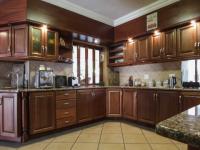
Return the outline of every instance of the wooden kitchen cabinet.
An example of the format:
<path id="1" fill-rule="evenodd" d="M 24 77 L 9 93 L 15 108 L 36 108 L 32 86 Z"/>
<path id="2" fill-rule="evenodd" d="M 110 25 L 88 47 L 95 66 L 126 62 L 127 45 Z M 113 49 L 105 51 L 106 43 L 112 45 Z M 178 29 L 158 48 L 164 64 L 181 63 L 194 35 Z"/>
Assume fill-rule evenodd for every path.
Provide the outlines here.
<path id="1" fill-rule="evenodd" d="M 76 124 L 76 91 L 74 90 L 68 90 L 66 91 L 57 91 L 56 94 L 56 128 L 63 128 L 72 125 Z"/>
<path id="2" fill-rule="evenodd" d="M 138 121 L 140 121 L 146 123 L 153 124 L 153 126 L 156 122 L 156 103 L 155 96 L 156 92 L 155 91 L 147 90 L 140 90 L 139 92 L 138 90 L 137 96 L 138 100 L 137 98 L 138 106 Z"/>
<path id="3" fill-rule="evenodd" d="M 30 26 L 29 29 L 29 45 L 30 57 L 40 58 L 47 59 L 56 59 L 58 54 L 58 33 L 54 31 L 47 29 L 46 29 L 39 27 L 34 26 Z"/>
<path id="4" fill-rule="evenodd" d="M 92 120 L 93 116 L 92 111 L 92 90 L 78 90 L 77 93 L 77 119 L 78 123 L 86 122 Z"/>
<path id="5" fill-rule="evenodd" d="M 123 117 L 126 118 L 134 120 L 137 120 L 137 91 L 132 89 L 124 89 L 123 92 Z"/>
<path id="6" fill-rule="evenodd" d="M 121 117 L 122 115 L 122 93 L 121 89 L 108 89 L 107 92 L 107 96 L 106 100 L 107 98 L 106 107 L 107 117 Z"/>
<path id="7" fill-rule="evenodd" d="M 136 58 L 137 62 L 142 63 L 143 63 L 149 60 L 150 59 L 150 55 L 149 50 L 150 52 L 149 42 L 150 44 L 149 36 L 144 36 L 146 37 L 142 37 L 137 39 L 137 49 Z"/>
<path id="8" fill-rule="evenodd" d="M 93 115 L 93 119 L 97 119 L 104 118 L 106 115 L 106 90 L 104 89 L 96 89 L 94 90 L 93 91 L 93 103 L 92 101 L 93 105 L 92 103 Z"/>
<path id="9" fill-rule="evenodd" d="M 175 91 L 157 91 L 156 96 L 155 94 L 156 104 L 156 122 L 159 122 L 171 117 L 179 113 L 180 109 L 180 105 L 181 103 L 179 97 L 179 92 Z"/>
<path id="10" fill-rule="evenodd" d="M 132 42 L 127 42 L 126 45 L 126 49 L 124 50 L 125 52 L 124 51 L 125 55 L 125 59 L 124 57 L 125 64 L 126 63 L 130 65 L 135 63 L 136 61 L 136 57 L 135 59 L 137 47 L 137 41 L 136 40 Z"/>
<path id="11" fill-rule="evenodd" d="M 153 60 L 157 60 L 168 59 L 175 58 L 176 57 L 177 49 L 176 40 L 177 42 L 176 35 L 176 29 L 172 29 L 174 30 L 171 30 L 155 34 L 154 33 L 151 37 L 151 59 Z"/>
<path id="12" fill-rule="evenodd" d="M 11 55 L 11 27 L 4 27 L 0 28 L 0 57 L 10 57 Z"/>
<path id="13" fill-rule="evenodd" d="M 20 125 L 21 122 L 20 117 L 21 113 L 20 108 L 20 102 L 19 102 L 17 93 L 0 93 L 0 136 L 3 137 L 7 137 L 7 139 L 11 138 L 17 138 L 21 136 L 20 133 L 21 126 Z"/>
<path id="14" fill-rule="evenodd" d="M 197 35 L 198 33 L 197 26 L 187 25 L 189 26 L 185 26 L 177 29 L 178 46 L 178 53 L 180 57 L 189 57 L 196 56 L 198 52 L 198 40 Z"/>
<path id="15" fill-rule="evenodd" d="M 50 131 L 55 129 L 55 114 L 56 103 L 55 96 L 54 92 L 34 92 L 29 94 L 29 124 L 30 126 L 29 131 L 31 135 L 45 132 Z"/>
<path id="16" fill-rule="evenodd" d="M 12 51 L 12 56 L 18 58 L 24 58 L 28 56 L 28 25 L 17 25 L 12 27 L 12 45 L 11 49 Z"/>
<path id="17" fill-rule="evenodd" d="M 182 97 L 180 97 L 181 99 L 181 111 L 183 111 L 188 110 L 188 109 L 198 105 L 200 104 L 200 96 L 199 92 L 182 92 L 180 96 Z"/>

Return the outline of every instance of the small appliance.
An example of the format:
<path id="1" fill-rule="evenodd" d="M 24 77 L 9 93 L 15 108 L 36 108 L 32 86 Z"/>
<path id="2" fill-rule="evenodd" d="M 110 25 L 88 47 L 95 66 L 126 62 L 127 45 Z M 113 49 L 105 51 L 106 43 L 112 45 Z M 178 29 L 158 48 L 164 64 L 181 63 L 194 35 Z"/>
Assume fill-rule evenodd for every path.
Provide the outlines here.
<path id="1" fill-rule="evenodd" d="M 168 82 L 169 86 L 169 88 L 175 88 L 175 86 L 177 83 L 175 75 L 170 75 L 169 78 Z"/>
<path id="2" fill-rule="evenodd" d="M 54 86 L 54 77 L 53 70 L 39 70 L 36 74 L 36 79 L 35 83 L 36 81 L 35 86 L 37 88 L 53 88 Z"/>
<path id="3" fill-rule="evenodd" d="M 60 75 L 56 75 L 55 78 L 55 87 L 58 88 L 62 88 L 67 86 L 67 77 L 65 76 Z"/>
<path id="4" fill-rule="evenodd" d="M 79 82 L 77 77 L 68 77 L 68 86 L 74 86 L 72 87 L 76 86 L 80 86 Z"/>

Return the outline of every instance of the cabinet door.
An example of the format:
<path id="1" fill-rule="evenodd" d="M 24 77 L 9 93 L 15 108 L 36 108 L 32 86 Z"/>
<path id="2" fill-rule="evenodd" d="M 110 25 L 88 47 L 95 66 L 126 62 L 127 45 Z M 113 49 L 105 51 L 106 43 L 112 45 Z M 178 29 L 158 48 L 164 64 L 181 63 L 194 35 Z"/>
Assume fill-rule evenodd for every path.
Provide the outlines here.
<path id="1" fill-rule="evenodd" d="M 121 117 L 122 115 L 122 91 L 119 89 L 109 89 L 107 92 L 107 116 L 110 117 Z"/>
<path id="2" fill-rule="evenodd" d="M 12 56 L 19 57 L 23 57 L 28 56 L 27 43 L 28 39 L 27 35 L 28 37 L 28 29 L 27 25 L 20 25 L 18 26 L 14 26 L 12 29 Z"/>
<path id="3" fill-rule="evenodd" d="M 177 31 L 178 41 L 178 52 L 179 56 L 185 57 L 194 56 L 197 54 L 197 33 L 196 26 L 193 26 L 189 25 L 178 29 Z"/>
<path id="4" fill-rule="evenodd" d="M 92 120 L 92 98 L 93 100 L 92 94 L 92 90 L 78 90 L 77 93 L 77 119 L 79 123 L 88 121 Z"/>
<path id="5" fill-rule="evenodd" d="M 92 92 L 94 92 L 93 105 L 92 104 L 93 112 L 93 118 L 96 119 L 102 118 L 106 116 L 106 90 L 104 89 L 96 89 Z"/>
<path id="6" fill-rule="evenodd" d="M 55 106 L 56 108 L 55 100 L 55 96 L 53 92 L 37 92 L 35 93 L 30 93 L 29 105 L 30 117 L 30 134 L 34 134 L 41 133 L 55 129 Z"/>
<path id="7" fill-rule="evenodd" d="M 54 31 L 48 30 L 47 31 L 45 38 L 45 44 L 46 42 L 45 51 L 45 58 L 54 59 L 56 59 L 58 51 L 58 33 Z"/>
<path id="8" fill-rule="evenodd" d="M 177 51 L 177 44 L 176 40 L 177 42 L 176 33 L 176 29 L 168 31 L 166 31 L 163 35 L 163 53 L 165 57 L 166 59 L 167 57 L 167 59 L 176 57 Z"/>
<path id="9" fill-rule="evenodd" d="M 139 121 L 151 124 L 155 124 L 156 114 L 156 109 L 155 96 L 155 92 L 153 91 L 145 90 L 143 91 L 138 91 L 138 119 Z"/>
<path id="10" fill-rule="evenodd" d="M 188 110 L 188 109 L 198 105 L 200 104 L 200 94 L 195 92 L 184 92 L 186 93 L 182 93 L 181 97 L 182 101 L 181 100 L 182 104 L 181 111 L 183 111 Z"/>
<path id="11" fill-rule="evenodd" d="M 128 42 L 126 43 L 125 56 L 125 62 L 128 64 L 134 64 L 135 62 L 135 58 L 137 46 L 137 41 L 132 41 L 134 42 Z"/>
<path id="12" fill-rule="evenodd" d="M 11 56 L 11 28 L 9 27 L 3 27 L 5 28 L 0 28 L 0 57 L 7 57 Z"/>
<path id="13" fill-rule="evenodd" d="M 33 57 L 40 57 L 38 58 L 44 57 L 44 48 L 45 50 L 44 41 L 44 33 L 42 28 L 38 27 L 30 26 L 29 32 L 30 30 L 29 41 L 29 46 L 30 56 Z"/>
<path id="14" fill-rule="evenodd" d="M 156 112 L 157 118 L 157 122 L 158 122 L 162 121 L 179 113 L 180 108 L 179 93 L 175 91 L 176 92 L 172 91 L 159 91 L 156 96 L 157 106 L 157 114 Z"/>
<path id="15" fill-rule="evenodd" d="M 137 47 L 137 52 L 136 56 L 137 62 L 144 62 L 149 60 L 149 37 L 141 37 L 143 38 L 139 38 L 137 42 L 138 46 Z"/>
<path id="16" fill-rule="evenodd" d="M 17 94 L 13 94 L 11 93 L 3 94 L 4 93 L 0 94 L 0 134 L 1 136 L 12 137 L 18 137 L 19 135 L 19 131 L 20 115 L 19 102 L 17 98 Z"/>
<path id="17" fill-rule="evenodd" d="M 160 34 L 156 35 L 155 34 L 151 36 L 151 59 L 153 60 L 157 60 L 161 58 L 163 47 L 162 36 L 161 32 Z"/>
<path id="18" fill-rule="evenodd" d="M 134 90 L 128 89 L 124 89 L 123 92 L 123 117 L 125 118 L 134 119 L 132 120 L 137 120 L 137 92 Z"/>

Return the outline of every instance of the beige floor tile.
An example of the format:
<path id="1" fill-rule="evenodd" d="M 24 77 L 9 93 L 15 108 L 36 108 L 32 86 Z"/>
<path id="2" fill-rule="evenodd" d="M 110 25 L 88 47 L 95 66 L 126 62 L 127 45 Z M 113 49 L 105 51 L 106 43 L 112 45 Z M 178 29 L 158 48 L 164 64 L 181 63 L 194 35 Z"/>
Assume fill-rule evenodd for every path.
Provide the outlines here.
<path id="1" fill-rule="evenodd" d="M 127 143 L 147 143 L 147 142 L 143 134 L 125 134 L 123 135 L 124 139 L 124 142 Z"/>
<path id="2" fill-rule="evenodd" d="M 158 135 L 152 130 L 153 131 L 149 130 L 146 130 L 142 129 L 143 134 L 146 135 Z"/>
<path id="3" fill-rule="evenodd" d="M 104 127 L 120 127 L 121 126 L 120 122 L 105 122 L 104 125 Z"/>
<path id="4" fill-rule="evenodd" d="M 37 143 L 25 145 L 17 149 L 20 150 L 42 150 L 46 147 L 48 147 L 46 146 L 50 143 L 39 142 L 41 143 Z"/>
<path id="5" fill-rule="evenodd" d="M 105 133 L 112 133 L 110 134 L 114 133 L 117 134 L 121 134 L 122 133 L 120 125 L 119 127 L 117 126 L 112 126 L 114 127 L 110 126 L 106 126 L 102 128 L 104 129 L 102 131 L 103 135 Z"/>
<path id="6" fill-rule="evenodd" d="M 82 133 L 79 137 L 77 141 L 79 143 L 86 143 L 84 142 L 91 143 L 98 143 L 100 139 L 100 134 L 92 134 Z"/>
<path id="7" fill-rule="evenodd" d="M 180 150 L 188 150 L 188 148 L 187 144 L 176 144 L 176 145 L 179 149 Z"/>
<path id="8" fill-rule="evenodd" d="M 53 143 L 49 144 L 45 150 L 70 150 L 73 144 L 74 143 Z"/>
<path id="9" fill-rule="evenodd" d="M 76 134 L 72 133 L 70 133 L 56 137 L 53 141 L 54 142 L 63 142 L 72 143 L 76 141 L 79 135 L 80 134 L 74 133 Z"/>
<path id="10" fill-rule="evenodd" d="M 123 143 L 123 139 L 122 134 L 102 134 L 101 138 L 100 143 L 111 143 L 109 144 L 114 143 Z"/>
<path id="11" fill-rule="evenodd" d="M 170 140 L 173 142 L 171 143 L 178 144 L 184 144 L 180 142 L 175 140 Z"/>
<path id="12" fill-rule="evenodd" d="M 124 148 L 124 144 L 101 144 L 100 143 L 99 148 L 98 150 L 126 150 Z"/>
<path id="13" fill-rule="evenodd" d="M 153 150 L 178 150 L 178 148 L 174 145 L 176 144 L 151 144 Z"/>
<path id="14" fill-rule="evenodd" d="M 122 127 L 122 131 L 124 134 L 128 133 L 128 134 L 132 133 L 137 134 L 142 134 L 142 132 L 140 128 L 134 127 Z"/>
<path id="15" fill-rule="evenodd" d="M 126 150 L 151 150 L 151 149 L 150 145 L 146 144 L 125 144 Z"/>
<path id="16" fill-rule="evenodd" d="M 102 128 L 85 128 L 87 129 L 83 129 L 82 132 L 83 133 L 90 133 L 97 134 L 101 134 Z"/>
<path id="17" fill-rule="evenodd" d="M 16 148 L 5 146 L 0 146 L 0 150 L 16 150 Z"/>
<path id="18" fill-rule="evenodd" d="M 96 143 L 75 143 L 75 144 L 72 149 L 73 150 L 97 150 L 98 148 L 98 144 Z"/>
<path id="19" fill-rule="evenodd" d="M 154 143 L 157 144 L 172 144 L 171 140 L 167 138 L 157 135 L 153 135 L 149 134 L 151 135 L 145 135 L 146 139 L 147 137 L 148 142 L 154 144 Z"/>

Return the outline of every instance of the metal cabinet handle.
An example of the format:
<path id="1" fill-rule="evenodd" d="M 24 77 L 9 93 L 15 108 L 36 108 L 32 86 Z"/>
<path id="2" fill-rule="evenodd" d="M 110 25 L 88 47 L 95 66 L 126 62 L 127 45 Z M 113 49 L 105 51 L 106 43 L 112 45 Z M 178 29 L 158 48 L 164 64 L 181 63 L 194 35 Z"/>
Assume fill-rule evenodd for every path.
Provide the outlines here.
<path id="1" fill-rule="evenodd" d="M 198 44 L 199 43 L 195 42 L 194 47 L 197 48 Z"/>
<path id="2" fill-rule="evenodd" d="M 68 122 L 70 121 L 65 121 L 66 124 L 70 123 Z"/>
<path id="3" fill-rule="evenodd" d="M 179 104 L 181 104 L 182 96 L 180 94 L 179 99 Z"/>
<path id="4" fill-rule="evenodd" d="M 66 93 L 65 92 L 64 96 L 68 96 L 70 94 Z"/>
<path id="5" fill-rule="evenodd" d="M 69 103 L 67 102 L 65 103 L 63 104 L 65 105 L 69 105 Z"/>
<path id="6" fill-rule="evenodd" d="M 200 42 L 198 42 L 198 47 L 200 50 Z"/>
<path id="7" fill-rule="evenodd" d="M 2 98 L 0 98 L 0 105 L 2 105 Z"/>
<path id="8" fill-rule="evenodd" d="M 64 112 L 65 115 L 68 115 L 70 113 L 68 112 Z"/>

